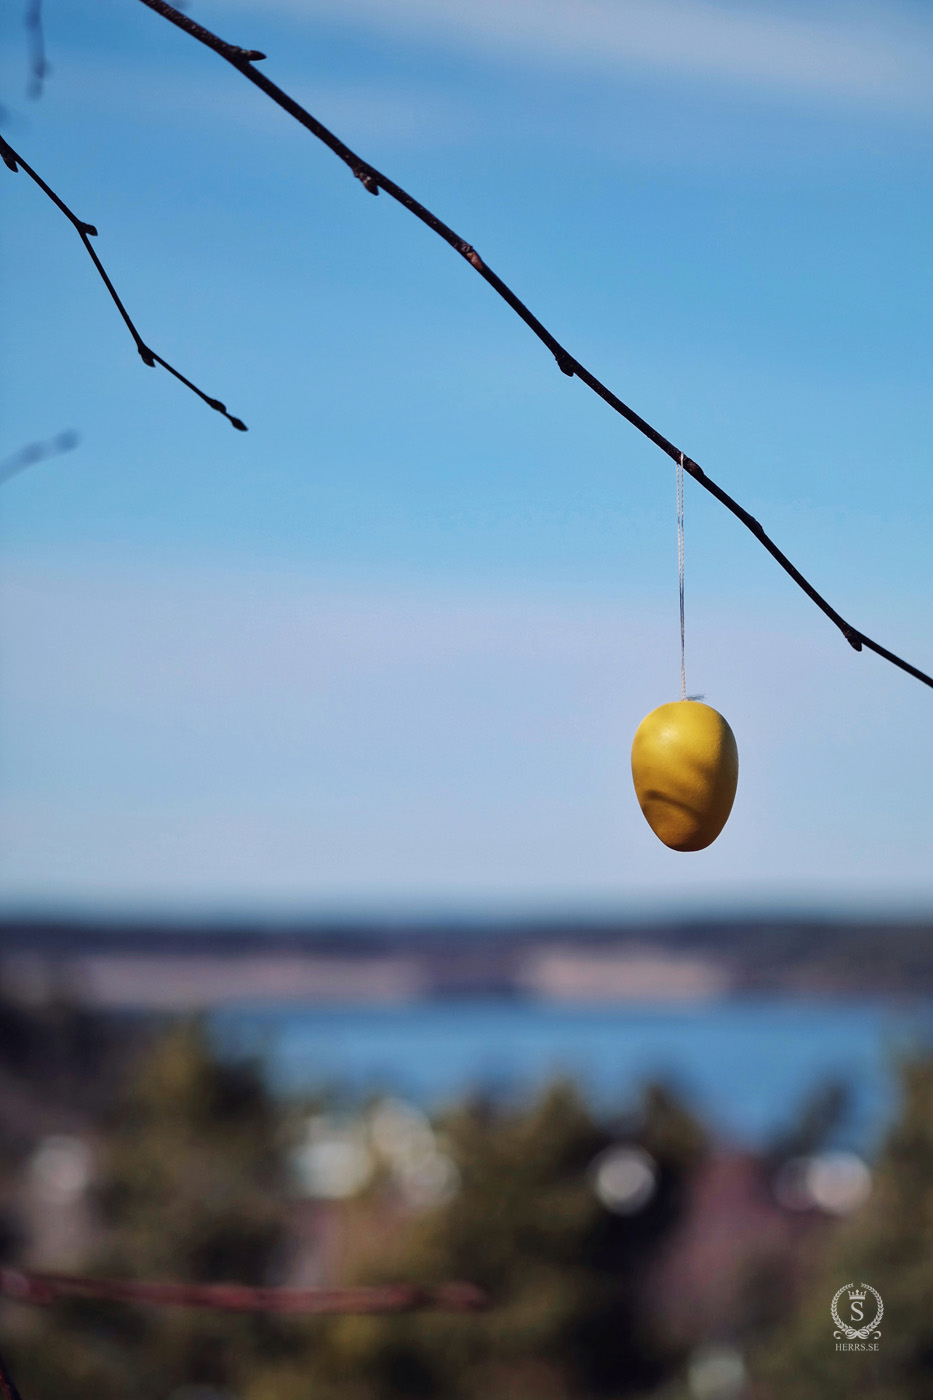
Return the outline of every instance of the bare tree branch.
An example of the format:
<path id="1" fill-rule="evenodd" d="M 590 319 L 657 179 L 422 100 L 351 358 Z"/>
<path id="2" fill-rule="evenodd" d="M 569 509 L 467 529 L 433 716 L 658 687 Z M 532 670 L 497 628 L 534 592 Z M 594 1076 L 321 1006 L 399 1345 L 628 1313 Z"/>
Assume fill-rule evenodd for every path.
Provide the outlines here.
<path id="1" fill-rule="evenodd" d="M 475 1311 L 486 1306 L 487 1299 L 481 1290 L 468 1283 L 450 1283 L 429 1289 L 403 1283 L 368 1287 L 292 1289 L 255 1287 L 235 1284 L 206 1285 L 100 1279 L 81 1276 L 27 1273 L 0 1267 L 0 1295 L 24 1303 L 46 1306 L 63 1297 L 81 1298 L 128 1304 L 144 1304 L 283 1315 L 370 1314 L 427 1310 L 460 1312 Z M 5 1400 L 18 1400 L 15 1392 L 5 1396 Z"/>
<path id="2" fill-rule="evenodd" d="M 226 417 L 233 427 L 246 432 L 246 425 L 238 418 L 230 414 L 222 402 L 209 396 L 144 342 L 111 281 L 90 240 L 97 235 L 97 229 L 92 225 L 80 220 L 60 198 L 11 146 L 0 135 L 0 158 L 14 174 L 20 168 L 31 178 L 73 225 L 135 342 L 137 350 L 144 363 L 150 367 L 159 364 L 212 408 Z"/>
<path id="3" fill-rule="evenodd" d="M 79 445 L 80 438 L 76 431 L 68 429 L 51 440 L 29 444 L 7 458 L 0 462 L 0 486 L 28 467 L 44 459 L 71 451 Z"/>
<path id="4" fill-rule="evenodd" d="M 296 101 L 252 66 L 266 56 L 261 52 L 232 45 L 162 0 L 142 0 L 143 4 L 220 55 L 338 156 L 371 195 L 383 190 L 463 256 L 553 354 L 562 373 L 579 378 L 606 403 L 677 463 L 741 521 L 795 582 L 840 631 L 856 652 L 865 647 L 933 689 L 933 678 L 874 641 L 846 621 L 809 582 L 765 532 L 759 522 L 685 454 L 617 396 L 563 346 L 469 244 L 422 204 L 351 150 Z"/>

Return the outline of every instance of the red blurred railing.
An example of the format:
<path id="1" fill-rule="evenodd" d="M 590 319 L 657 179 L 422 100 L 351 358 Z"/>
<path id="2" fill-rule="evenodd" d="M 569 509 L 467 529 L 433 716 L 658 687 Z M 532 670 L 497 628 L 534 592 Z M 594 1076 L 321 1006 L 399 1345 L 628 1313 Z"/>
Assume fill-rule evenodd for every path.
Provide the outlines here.
<path id="1" fill-rule="evenodd" d="M 108 1279 L 58 1274 L 30 1273 L 0 1267 L 0 1296 L 23 1303 L 46 1306 L 62 1298 L 81 1298 L 118 1303 L 210 1309 L 235 1312 L 271 1313 L 283 1315 L 372 1314 L 427 1310 L 460 1312 L 475 1311 L 485 1306 L 487 1300 L 481 1290 L 468 1283 L 455 1282 L 433 1287 L 420 1287 L 404 1283 L 358 1287 L 293 1289 L 226 1284 L 194 1284 Z"/>

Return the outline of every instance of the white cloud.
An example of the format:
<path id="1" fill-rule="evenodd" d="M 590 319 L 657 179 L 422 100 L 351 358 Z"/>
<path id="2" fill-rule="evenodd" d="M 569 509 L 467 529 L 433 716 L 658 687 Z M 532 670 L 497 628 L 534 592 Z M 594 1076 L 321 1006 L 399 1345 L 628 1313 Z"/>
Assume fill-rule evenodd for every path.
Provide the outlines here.
<path id="1" fill-rule="evenodd" d="M 310 24 L 320 19 L 368 25 L 379 31 L 399 32 L 421 40 L 461 43 L 496 57 L 548 63 L 566 69 L 619 74 L 627 69 L 685 79 L 696 78 L 772 91 L 929 110 L 933 64 L 933 25 L 916 11 L 895 3 L 780 5 L 772 3 L 716 3 L 712 0 L 473 0 L 464 6 L 437 0 L 273 0 L 277 7 Z M 255 0 L 235 0 L 242 7 L 251 7 Z"/>

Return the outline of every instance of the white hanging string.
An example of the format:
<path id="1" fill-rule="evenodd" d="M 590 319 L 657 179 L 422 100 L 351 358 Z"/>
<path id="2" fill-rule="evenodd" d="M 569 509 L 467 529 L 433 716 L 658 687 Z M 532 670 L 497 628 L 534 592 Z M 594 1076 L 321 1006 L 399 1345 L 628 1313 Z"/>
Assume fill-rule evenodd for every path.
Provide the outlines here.
<path id="1" fill-rule="evenodd" d="M 677 521 L 680 628 L 681 675 L 681 699 L 686 701 L 685 664 L 685 612 L 684 591 L 685 569 L 684 534 L 684 456 L 681 451 L 676 467 Z"/>

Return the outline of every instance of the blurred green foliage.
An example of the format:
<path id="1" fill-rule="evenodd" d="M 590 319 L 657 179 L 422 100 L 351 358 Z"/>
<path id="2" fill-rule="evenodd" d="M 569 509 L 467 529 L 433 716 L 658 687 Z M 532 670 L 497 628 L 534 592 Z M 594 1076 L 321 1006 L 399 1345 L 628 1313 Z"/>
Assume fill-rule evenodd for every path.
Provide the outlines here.
<path id="1" fill-rule="evenodd" d="M 487 1400 L 517 1396 L 623 1396 L 648 1392 L 680 1363 L 679 1350 L 657 1328 L 645 1305 L 644 1275 L 683 1210 L 685 1184 L 705 1148 L 699 1128 L 668 1093 L 652 1089 L 628 1135 L 653 1155 L 659 1169 L 657 1193 L 643 1211 L 630 1216 L 614 1215 L 598 1203 L 587 1169 L 613 1138 L 592 1116 L 570 1084 L 556 1084 L 531 1109 L 509 1111 L 478 1103 L 463 1109 L 443 1124 L 446 1143 L 460 1169 L 461 1189 L 446 1205 L 417 1219 L 378 1263 L 381 1276 L 433 1283 L 464 1278 L 486 1290 L 492 1307 L 481 1315 L 344 1319 L 334 1327 L 318 1394 L 324 1397 L 454 1397 L 458 1400 Z"/>
<path id="2" fill-rule="evenodd" d="M 681 1364 L 679 1347 L 663 1335 L 644 1306 L 644 1275 L 682 1213 L 686 1185 L 704 1150 L 703 1134 L 683 1108 L 663 1089 L 649 1090 L 638 1113 L 614 1133 L 597 1121 L 570 1084 L 557 1084 L 524 1109 L 476 1101 L 452 1113 L 438 1128 L 459 1172 L 460 1189 L 442 1205 L 415 1215 L 385 1201 L 386 1183 L 377 1178 L 366 1196 L 325 1207 L 343 1219 L 347 1281 L 409 1280 L 425 1284 L 464 1279 L 487 1290 L 493 1306 L 481 1314 L 421 1314 L 305 1320 L 71 1302 L 28 1314 L 28 1326 L 12 1337 L 11 1359 L 26 1400 L 205 1400 L 216 1392 L 250 1400 L 393 1400 L 397 1397 L 503 1400 L 517 1396 L 568 1397 L 646 1395 Z M 280 1282 L 288 1261 L 292 1117 L 267 1091 L 259 1066 L 218 1061 L 199 1025 L 175 1027 L 153 1047 L 101 1131 L 98 1206 L 101 1246 L 89 1269 L 102 1275 L 198 1281 Z M 658 1167 L 657 1191 L 645 1209 L 631 1216 L 612 1214 L 598 1202 L 588 1169 L 618 1133 L 650 1152 Z M 391 1229 L 368 1229 L 389 1210 Z"/>
<path id="3" fill-rule="evenodd" d="M 286 1183 L 281 1113 L 267 1091 L 257 1065 L 224 1063 L 213 1055 L 200 1026 L 179 1026 L 158 1042 L 102 1127 L 100 1183 L 96 1198 L 102 1246 L 87 1271 L 112 1276 L 162 1280 L 269 1282 L 286 1236 Z M 186 1385 L 238 1393 L 265 1357 L 291 1345 L 286 1330 L 265 1319 L 173 1308 L 139 1309 L 82 1301 L 64 1303 L 30 1317 L 32 1325 L 10 1348 L 20 1389 L 28 1399 L 163 1400 Z"/>
<path id="4" fill-rule="evenodd" d="M 867 1204 L 834 1235 L 828 1254 L 802 1297 L 795 1319 L 762 1347 L 755 1364 L 757 1400 L 874 1400 L 928 1400 L 933 1394 L 933 1059 L 906 1062 L 901 1069 L 902 1107 L 876 1165 L 874 1188 Z M 830 1309 L 835 1291 L 849 1283 L 872 1285 L 882 1297 L 884 1310 L 877 1353 L 837 1352 Z"/>
<path id="5" fill-rule="evenodd" d="M 487 1292 L 491 1307 L 478 1314 L 419 1313 L 309 1320 L 72 1302 L 46 1310 L 14 1309 L 4 1346 L 26 1400 L 511 1400 L 685 1400 L 688 1341 L 667 1331 L 650 1282 L 685 1212 L 692 1179 L 707 1152 L 703 1133 L 673 1094 L 649 1087 L 638 1109 L 612 1125 L 598 1119 L 570 1083 L 555 1083 L 526 1106 L 479 1099 L 462 1105 L 434 1124 L 439 1144 L 456 1165 L 460 1187 L 440 1204 L 417 1212 L 407 1208 L 384 1171 L 359 1196 L 312 1207 L 339 1247 L 327 1254 L 346 1282 L 475 1283 Z M 140 1056 L 130 1082 L 97 1120 L 96 1253 L 87 1270 L 111 1277 L 264 1284 L 286 1282 L 296 1246 L 296 1188 L 291 1162 L 309 1109 L 275 1099 L 258 1064 L 218 1059 L 202 1025 L 174 1025 Z M 761 1307 L 751 1279 L 743 1305 L 755 1325 L 737 1325 L 732 1341 L 751 1354 L 753 1400 L 926 1400 L 933 1392 L 933 1060 L 903 1066 L 903 1110 L 881 1154 L 870 1201 L 846 1223 L 815 1232 L 809 1274 L 790 1319 L 795 1287 L 782 1274 Z M 594 1189 L 593 1165 L 612 1144 L 640 1147 L 657 1165 L 656 1189 L 643 1208 L 626 1215 L 605 1208 Z M 837 1353 L 829 1305 L 836 1290 L 848 1282 L 871 1283 L 886 1303 L 878 1354 Z M 832 1088 L 809 1108 L 777 1156 L 812 1148 L 840 1107 Z"/>

